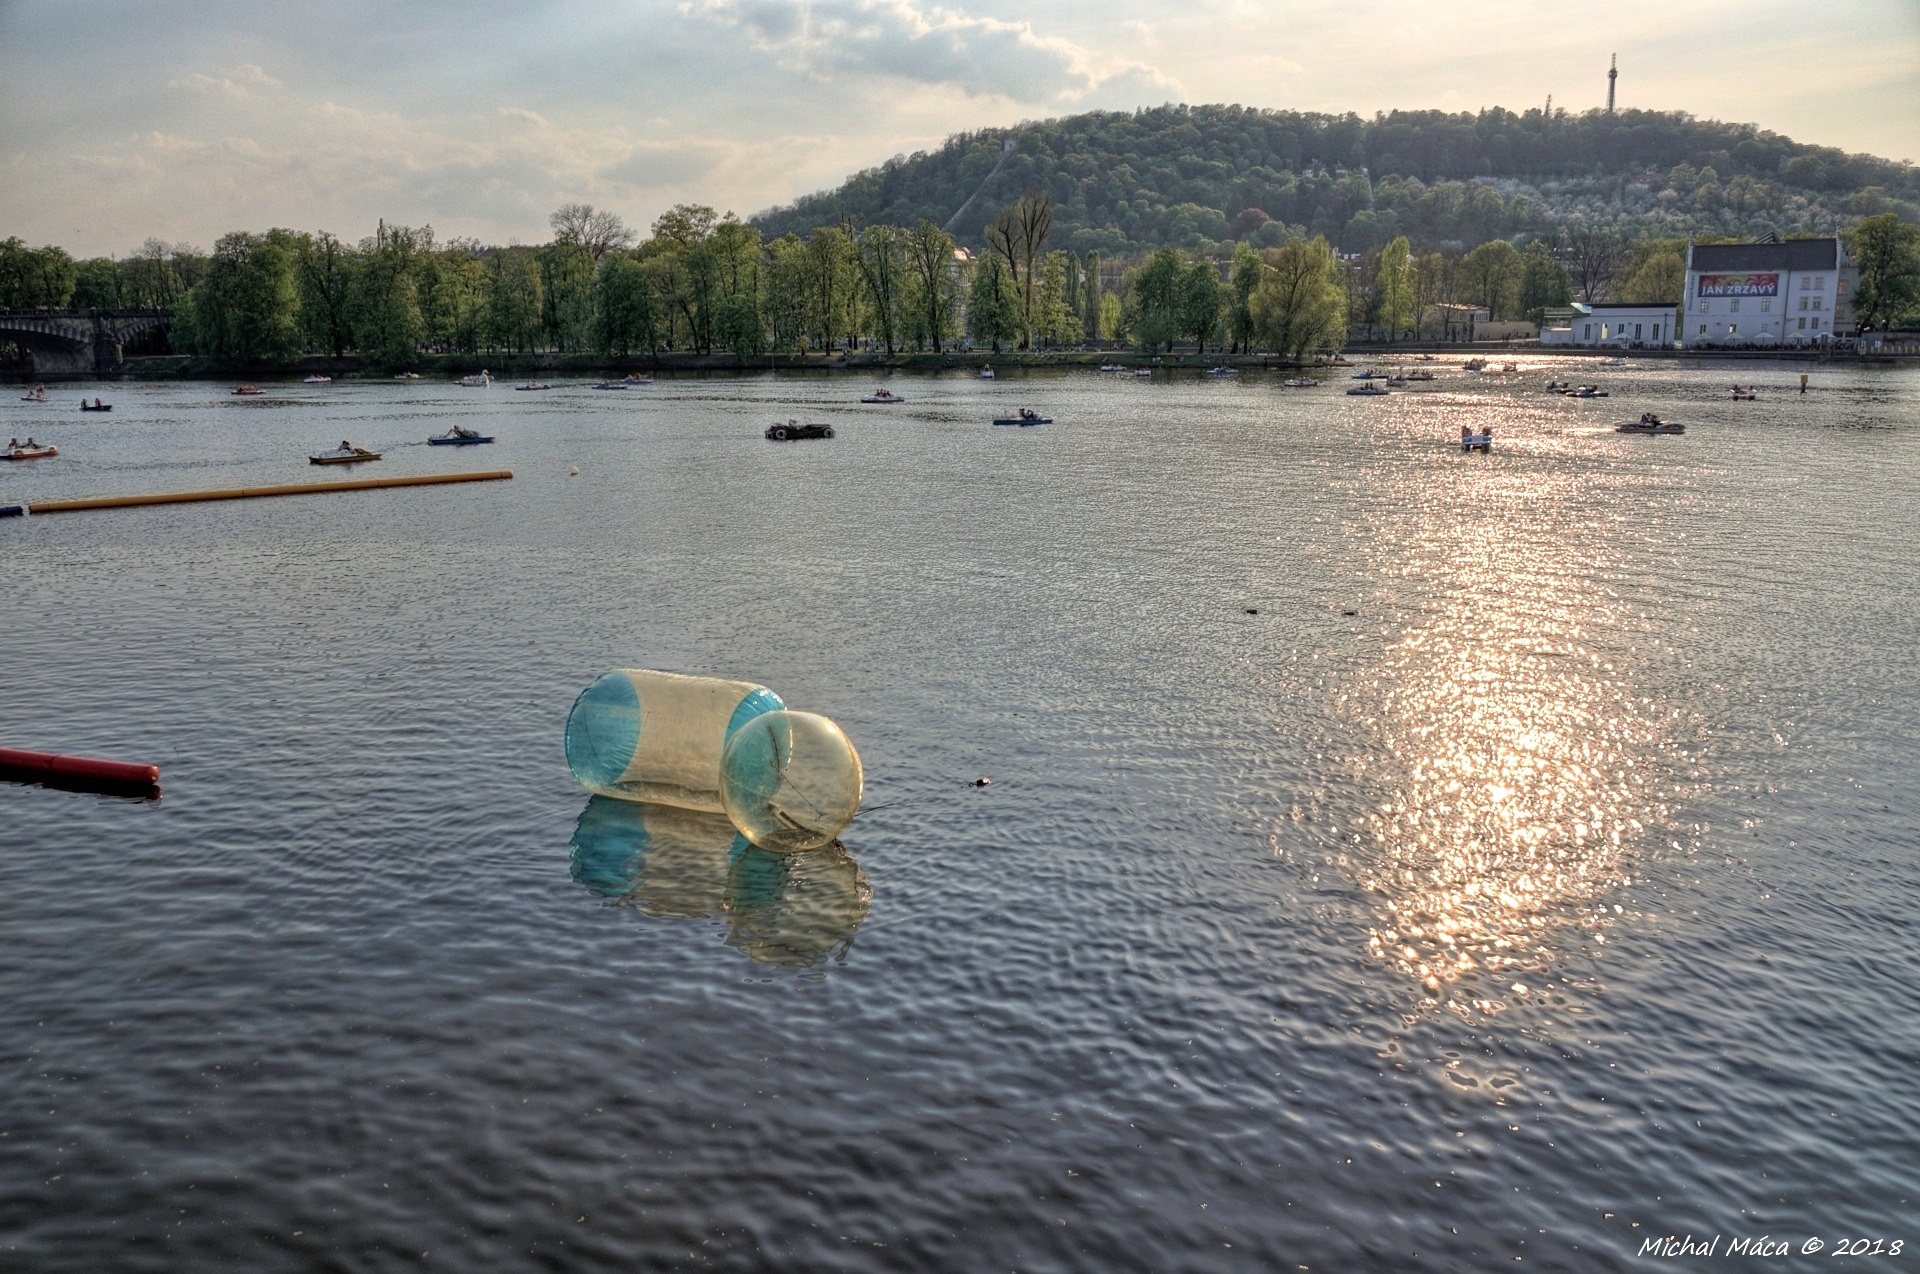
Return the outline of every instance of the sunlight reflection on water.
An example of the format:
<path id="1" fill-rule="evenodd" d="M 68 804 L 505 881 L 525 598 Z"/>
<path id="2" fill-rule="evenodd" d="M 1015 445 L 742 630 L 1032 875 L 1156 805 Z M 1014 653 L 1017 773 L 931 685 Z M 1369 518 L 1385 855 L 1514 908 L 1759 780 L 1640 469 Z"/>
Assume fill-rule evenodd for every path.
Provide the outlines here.
<path id="1" fill-rule="evenodd" d="M 1570 511 L 1566 477 L 1534 477 L 1517 461 L 1504 470 L 1467 471 L 1459 482 L 1427 486 L 1377 525 L 1379 566 L 1420 582 L 1423 603 L 1360 681 L 1351 705 L 1375 747 L 1366 759 L 1379 799 L 1354 822 L 1360 883 L 1378 898 L 1383 912 L 1369 928 L 1369 951 L 1423 988 L 1427 1002 L 1462 1012 L 1497 1013 L 1549 973 L 1573 931 L 1602 946 L 1617 905 L 1608 895 L 1629 880 L 1635 853 L 1666 818 L 1673 767 L 1670 710 L 1634 687 L 1634 662 L 1659 653 L 1643 644 L 1621 660 L 1615 645 L 1639 618 L 1592 570 L 1609 555 L 1611 529 Z"/>

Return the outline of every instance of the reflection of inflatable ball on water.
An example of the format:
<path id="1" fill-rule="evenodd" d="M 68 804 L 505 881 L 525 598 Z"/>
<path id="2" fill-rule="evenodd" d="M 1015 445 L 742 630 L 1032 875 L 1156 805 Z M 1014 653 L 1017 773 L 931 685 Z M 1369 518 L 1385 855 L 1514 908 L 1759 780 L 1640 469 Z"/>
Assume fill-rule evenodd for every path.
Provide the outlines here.
<path id="1" fill-rule="evenodd" d="M 858 754 L 839 727 L 823 716 L 787 710 L 778 695 L 756 684 L 643 670 L 620 670 L 604 675 L 577 698 L 566 725 L 566 749 L 570 770 L 589 791 L 621 799 L 726 814 L 745 837 L 763 849 L 794 853 L 828 844 L 851 821 L 861 801 L 863 777 Z"/>
<path id="2" fill-rule="evenodd" d="M 775 853 L 753 846 L 722 816 L 660 805 L 611 799 L 591 796 L 577 823 L 571 847 L 571 875 L 578 884 L 616 907 L 655 917 L 686 919 L 712 918 L 724 921 L 726 944 L 761 964 L 806 968 L 843 958 L 869 909 L 872 890 L 856 862 L 837 844 L 799 853 Z"/>

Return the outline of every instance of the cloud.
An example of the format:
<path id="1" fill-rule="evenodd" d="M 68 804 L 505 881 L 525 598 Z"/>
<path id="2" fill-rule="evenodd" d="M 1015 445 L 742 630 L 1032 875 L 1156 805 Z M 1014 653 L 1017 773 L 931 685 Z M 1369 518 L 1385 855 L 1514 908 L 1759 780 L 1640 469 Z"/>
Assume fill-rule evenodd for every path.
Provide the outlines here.
<path id="1" fill-rule="evenodd" d="M 972 96 L 994 96 L 1025 103 L 1080 102 L 1113 81 L 1124 79 L 1153 86 L 1152 97 L 1178 96 L 1179 85 L 1150 66 L 1098 53 L 1059 37 L 1041 35 L 1027 22 L 968 15 L 936 6 L 920 7 L 911 0 L 686 0 L 682 11 L 742 31 L 754 47 L 815 79 L 887 76 L 928 84 L 953 86 Z"/>
<path id="2" fill-rule="evenodd" d="M 168 82 L 171 88 L 202 94 L 216 94 L 236 99 L 249 99 L 256 89 L 279 87 L 281 82 L 267 74 L 261 67 L 251 64 L 244 64 L 235 68 L 224 76 L 212 76 L 202 73 L 196 73 Z"/>

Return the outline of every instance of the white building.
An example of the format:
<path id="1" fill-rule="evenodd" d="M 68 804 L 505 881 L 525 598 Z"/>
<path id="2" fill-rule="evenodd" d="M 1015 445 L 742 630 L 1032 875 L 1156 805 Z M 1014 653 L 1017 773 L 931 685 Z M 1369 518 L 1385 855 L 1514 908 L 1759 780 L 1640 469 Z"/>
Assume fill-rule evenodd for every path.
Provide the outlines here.
<path id="1" fill-rule="evenodd" d="M 1629 348 L 1670 346 L 1676 338 L 1677 307 L 1672 304 L 1642 303 L 1574 303 L 1568 311 L 1550 311 L 1540 331 L 1540 341 L 1543 346 Z"/>
<path id="2" fill-rule="evenodd" d="M 1858 282 L 1858 271 L 1838 237 L 1763 243 L 1689 246 L 1680 338 L 1685 346 L 1794 346 L 1820 343 L 1853 335 L 1857 327 L 1850 301 Z"/>

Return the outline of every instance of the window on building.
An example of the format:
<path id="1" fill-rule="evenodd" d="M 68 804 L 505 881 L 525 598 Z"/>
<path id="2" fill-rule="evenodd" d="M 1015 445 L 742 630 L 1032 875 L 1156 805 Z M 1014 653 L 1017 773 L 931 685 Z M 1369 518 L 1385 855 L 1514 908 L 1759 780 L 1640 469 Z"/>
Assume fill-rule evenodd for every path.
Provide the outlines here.
<path id="1" fill-rule="evenodd" d="M 1809 298 L 1805 295 L 1799 296 L 1799 310 L 1806 311 L 1809 307 Z"/>
<path id="2" fill-rule="evenodd" d="M 1837 281 L 1835 291 L 1837 297 L 1846 295 L 1848 291 L 1848 283 L 1844 278 Z"/>
<path id="3" fill-rule="evenodd" d="M 1816 276 L 1812 285 L 1815 291 L 1825 291 L 1825 280 L 1824 276 Z"/>
<path id="4" fill-rule="evenodd" d="M 1767 313 L 1771 311 L 1771 299 L 1762 299 L 1761 304 L 1761 309 L 1763 313 Z"/>
<path id="5" fill-rule="evenodd" d="M 1638 341 L 1642 339 L 1642 324 L 1636 323 L 1634 326 L 1634 340 Z"/>
<path id="6" fill-rule="evenodd" d="M 1657 323 L 1652 326 L 1651 338 L 1655 343 L 1659 343 L 1660 337 L 1661 325 Z"/>
<path id="7" fill-rule="evenodd" d="M 1798 322 L 1798 330 L 1805 330 L 1807 323 L 1806 317 L 1801 317 Z"/>
<path id="8" fill-rule="evenodd" d="M 1591 341 L 1593 333 L 1593 325 L 1590 323 L 1584 325 L 1583 332 L 1583 339 Z"/>
<path id="9" fill-rule="evenodd" d="M 1823 310 L 1823 298 L 1816 296 L 1813 300 L 1812 308 L 1816 311 Z"/>
<path id="10" fill-rule="evenodd" d="M 1741 302 L 1737 297 L 1729 301 L 1729 313 L 1739 313 L 1741 308 Z"/>
<path id="11" fill-rule="evenodd" d="M 1705 336 L 1707 333 L 1707 325 L 1703 323 L 1699 325 L 1698 332 L 1699 336 Z"/>
<path id="12" fill-rule="evenodd" d="M 1816 331 L 1820 331 L 1820 319 L 1816 317 L 1812 321 L 1812 330 Z"/>
<path id="13" fill-rule="evenodd" d="M 1727 330 L 1729 336 L 1737 335 L 1737 324 L 1730 323 Z"/>

